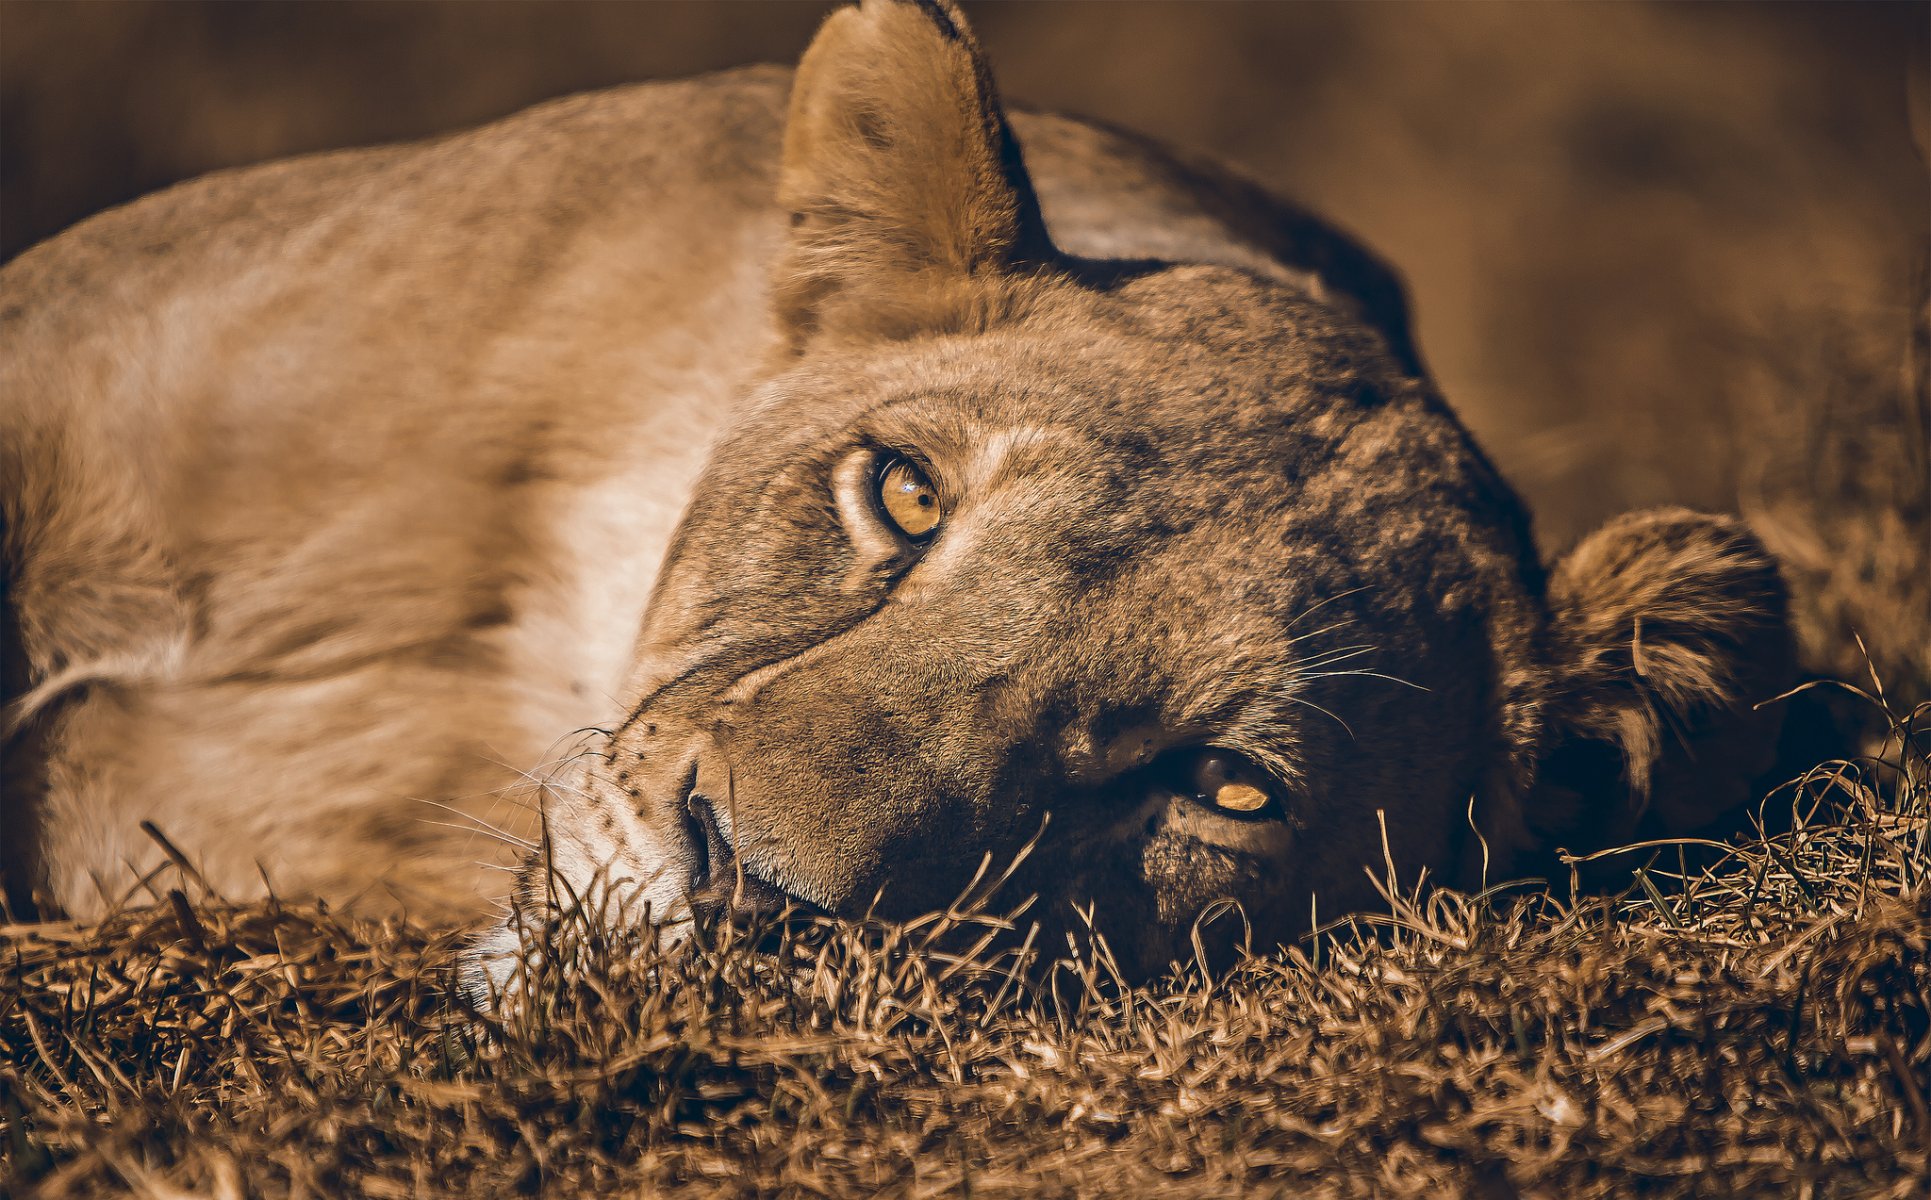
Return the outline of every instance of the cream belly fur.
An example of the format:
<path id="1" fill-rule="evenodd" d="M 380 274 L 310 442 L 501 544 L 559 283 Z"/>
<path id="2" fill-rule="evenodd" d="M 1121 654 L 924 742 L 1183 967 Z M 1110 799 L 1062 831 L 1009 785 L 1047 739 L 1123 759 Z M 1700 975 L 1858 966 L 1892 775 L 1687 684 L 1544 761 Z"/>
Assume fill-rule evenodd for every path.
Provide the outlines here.
<path id="1" fill-rule="evenodd" d="M 759 68 L 562 100 L 483 129 L 420 145 L 331 154 L 209 177 L 103 215 L 24 255 L 0 273 L 0 410 L 17 617 L 31 690 L 16 708 L 15 752 L 46 751 L 0 818 L 15 873 L 68 913 L 92 914 L 164 859 L 140 822 L 162 829 L 223 893 L 371 894 L 437 912 L 465 912 L 492 889 L 476 866 L 500 849 L 461 813 L 527 839 L 534 831 L 527 779 L 552 776 L 575 730 L 612 723 L 657 567 L 710 444 L 775 346 L 765 282 L 785 228 L 773 196 L 789 70 Z M 1277 204 L 1226 177 L 1193 174 L 1126 138 L 1062 118 L 1015 117 L 1054 240 L 1072 254 L 1229 263 L 1321 293 L 1314 270 L 1294 263 Z"/>

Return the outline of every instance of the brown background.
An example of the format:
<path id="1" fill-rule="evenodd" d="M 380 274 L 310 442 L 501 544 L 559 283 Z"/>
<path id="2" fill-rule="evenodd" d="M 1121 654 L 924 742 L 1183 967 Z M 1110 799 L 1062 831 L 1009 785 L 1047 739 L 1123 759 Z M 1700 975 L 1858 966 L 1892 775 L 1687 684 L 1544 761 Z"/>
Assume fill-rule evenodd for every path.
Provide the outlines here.
<path id="1" fill-rule="evenodd" d="M 1918 4 L 1066 4 L 967 4 L 1011 100 L 1090 114 L 1219 154 L 1356 231 L 1404 270 L 1412 284 L 1422 346 L 1448 393 L 1538 508 L 1545 538 L 1558 543 L 1619 508 L 1666 500 L 1727 507 L 1790 486 L 1791 463 L 1809 453 L 1816 413 L 1896 377 L 1910 326 L 1913 279 L 1930 237 L 1931 185 L 1912 140 L 1906 80 L 1931 31 L 1931 7 Z M 9 255 L 98 209 L 207 170 L 306 150 L 417 136 L 472 124 L 574 90 L 796 56 L 825 10 L 821 4 L 417 3 L 89 3 L 0 1 L 0 251 Z"/>

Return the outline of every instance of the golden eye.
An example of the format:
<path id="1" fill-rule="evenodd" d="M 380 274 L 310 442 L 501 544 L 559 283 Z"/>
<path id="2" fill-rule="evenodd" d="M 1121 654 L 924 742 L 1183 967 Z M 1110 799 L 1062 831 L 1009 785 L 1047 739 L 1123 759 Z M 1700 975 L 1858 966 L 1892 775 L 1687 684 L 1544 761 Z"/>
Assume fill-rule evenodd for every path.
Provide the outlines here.
<path id="1" fill-rule="evenodd" d="M 1272 800 L 1269 779 L 1256 765 L 1243 756 L 1224 750 L 1208 750 L 1198 755 L 1193 762 L 1190 784 L 1199 799 L 1225 812 L 1245 816 L 1257 814 L 1268 807 Z"/>
<path id="2" fill-rule="evenodd" d="M 912 538 L 919 538 L 931 533 L 939 524 L 943 516 L 943 510 L 937 490 L 919 468 L 904 458 L 895 457 L 887 460 L 878 477 L 879 503 L 886 516 L 900 531 Z"/>

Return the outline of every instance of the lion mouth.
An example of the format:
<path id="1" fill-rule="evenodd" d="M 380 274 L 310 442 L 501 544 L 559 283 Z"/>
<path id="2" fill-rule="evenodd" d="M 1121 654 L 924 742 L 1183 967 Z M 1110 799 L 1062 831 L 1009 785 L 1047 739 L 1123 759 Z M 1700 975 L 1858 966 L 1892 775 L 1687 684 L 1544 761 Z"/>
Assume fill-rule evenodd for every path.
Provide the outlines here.
<path id="1" fill-rule="evenodd" d="M 730 922 L 755 929 L 761 938 L 808 927 L 827 912 L 753 872 L 742 861 L 720 821 L 710 798 L 695 789 L 687 784 L 682 810 L 681 834 L 683 847 L 657 844 L 656 871 L 645 869 L 644 861 L 631 860 L 639 878 L 659 878 L 670 862 L 689 864 L 678 905 L 676 888 L 643 896 L 645 919 L 669 945 L 684 941 L 692 931 Z M 541 939 L 531 937 L 531 921 L 540 921 L 546 906 L 541 902 L 513 902 L 503 920 L 476 933 L 461 956 L 458 989 L 479 1012 L 518 1002 L 528 981 L 540 972 Z M 592 898 L 587 910 L 601 910 L 589 887 L 566 889 L 571 895 Z M 633 893 L 627 900 L 634 905 L 640 898 Z"/>
<path id="2" fill-rule="evenodd" d="M 821 909 L 747 869 L 720 825 L 711 799 L 693 789 L 685 799 L 685 832 L 692 850 L 692 870 L 687 895 L 692 914 L 702 920 L 725 916 L 744 919 L 793 918 L 822 915 Z"/>

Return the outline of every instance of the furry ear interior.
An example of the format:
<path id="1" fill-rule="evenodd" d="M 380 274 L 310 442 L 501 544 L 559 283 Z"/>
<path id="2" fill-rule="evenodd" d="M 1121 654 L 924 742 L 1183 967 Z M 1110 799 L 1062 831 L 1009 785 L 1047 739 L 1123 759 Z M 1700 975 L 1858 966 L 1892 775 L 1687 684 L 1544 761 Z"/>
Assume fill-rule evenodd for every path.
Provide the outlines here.
<path id="1" fill-rule="evenodd" d="M 1548 710 L 1549 734 L 1527 820 L 1545 844 L 1591 849 L 1697 830 L 1748 801 L 1751 782 L 1772 766 L 1782 706 L 1757 707 L 1795 684 L 1796 666 L 1786 590 L 1774 559 L 1739 520 L 1672 508 L 1629 514 L 1587 537 L 1556 563 L 1549 580 L 1550 638 L 1557 674 Z"/>
<path id="2" fill-rule="evenodd" d="M 779 202 L 792 217 L 791 239 L 774 281 L 779 314 L 799 344 L 813 333 L 850 327 L 879 336 L 899 336 L 916 329 L 965 324 L 974 306 L 974 285 L 1028 261 L 1043 261 L 1052 254 L 1035 197 L 997 98 L 989 69 L 960 12 L 944 0 L 868 0 L 832 13 L 802 58 L 791 94 L 779 187 Z"/>

